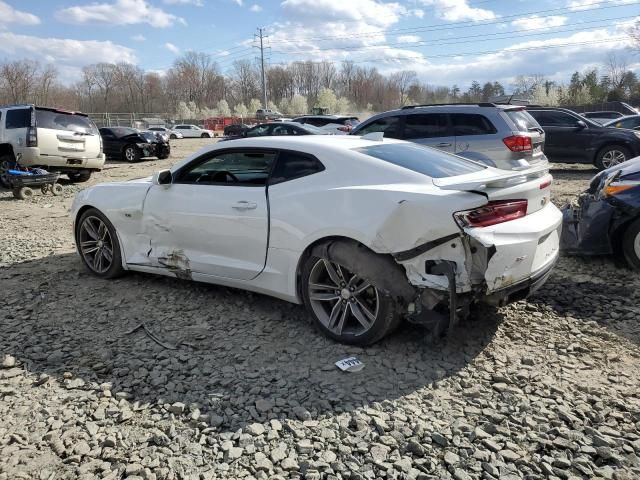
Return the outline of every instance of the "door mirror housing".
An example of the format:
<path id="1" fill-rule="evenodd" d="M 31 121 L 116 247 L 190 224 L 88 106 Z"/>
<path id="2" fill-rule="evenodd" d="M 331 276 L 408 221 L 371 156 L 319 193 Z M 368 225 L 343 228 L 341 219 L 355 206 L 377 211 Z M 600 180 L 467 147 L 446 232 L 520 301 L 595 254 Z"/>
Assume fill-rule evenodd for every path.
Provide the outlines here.
<path id="1" fill-rule="evenodd" d="M 582 120 L 578 120 L 576 123 L 576 128 L 580 130 L 583 129 L 587 128 L 587 123 Z"/>
<path id="2" fill-rule="evenodd" d="M 172 176 L 171 171 L 167 169 L 168 170 L 163 170 L 156 173 L 154 176 L 153 181 L 154 179 L 154 184 L 161 185 L 170 185 L 172 182 Z"/>

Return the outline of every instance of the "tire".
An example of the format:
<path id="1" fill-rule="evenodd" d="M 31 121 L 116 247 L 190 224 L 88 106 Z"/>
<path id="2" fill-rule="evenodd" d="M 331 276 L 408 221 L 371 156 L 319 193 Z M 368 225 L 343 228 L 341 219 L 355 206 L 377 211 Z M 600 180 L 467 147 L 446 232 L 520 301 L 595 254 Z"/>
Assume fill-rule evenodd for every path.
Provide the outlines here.
<path id="1" fill-rule="evenodd" d="M 16 190 L 18 194 L 17 197 L 18 198 L 22 200 L 26 200 L 32 198 L 34 194 L 34 190 L 29 187 L 22 187 Z M 14 192 L 14 197 L 15 195 L 15 190 Z"/>
<path id="2" fill-rule="evenodd" d="M 328 337 L 345 344 L 364 346 L 375 343 L 393 331 L 399 324 L 401 319 L 395 299 L 372 282 L 358 276 L 359 265 L 363 258 L 370 266 L 381 261 L 379 256 L 363 247 L 351 242 L 335 241 L 330 246 L 331 250 L 330 260 L 317 255 L 317 249 L 304 261 L 301 271 L 301 291 L 304 303 L 317 328 Z"/>
<path id="3" fill-rule="evenodd" d="M 626 147 L 617 145 L 608 145 L 597 152 L 594 164 L 600 171 L 618 164 L 630 159 L 632 156 L 630 151 Z"/>
<path id="4" fill-rule="evenodd" d="M 160 160 L 168 159 L 167 158 L 171 155 L 169 154 L 162 154 L 164 155 L 159 155 L 157 158 Z"/>
<path id="5" fill-rule="evenodd" d="M 46 184 L 40 188 L 42 194 L 47 194 L 49 190 L 50 185 Z"/>
<path id="6" fill-rule="evenodd" d="M 16 162 L 15 158 L 11 155 L 2 155 L 0 158 L 0 184 L 6 188 L 10 188 L 10 184 L 5 177 L 6 173 L 10 168 L 14 168 L 16 166 Z"/>
<path id="7" fill-rule="evenodd" d="M 177 136 L 175 134 L 171 134 L 169 138 L 172 139 L 177 139 Z"/>
<path id="8" fill-rule="evenodd" d="M 93 274 L 101 278 L 108 279 L 115 278 L 124 274 L 121 251 L 117 235 L 115 229 L 109 220 L 97 209 L 90 208 L 81 215 L 76 223 L 75 239 L 78 252 L 86 268 Z M 99 253 L 102 259 L 95 260 Z M 112 255 L 109 262 L 109 251 Z M 108 267 L 104 264 L 108 261 Z"/>
<path id="9" fill-rule="evenodd" d="M 79 172 L 67 173 L 67 175 L 70 181 L 74 183 L 82 183 L 87 181 L 90 179 L 92 172 L 90 171 L 81 171 Z"/>
<path id="10" fill-rule="evenodd" d="M 62 195 L 64 190 L 63 189 L 62 185 L 56 183 L 50 186 L 51 193 L 55 196 L 57 196 Z"/>
<path id="11" fill-rule="evenodd" d="M 134 145 L 127 145 L 123 150 L 122 156 L 124 160 L 130 163 L 134 163 L 139 161 L 141 157 L 140 150 Z"/>
<path id="12" fill-rule="evenodd" d="M 626 229 L 623 235 L 622 242 L 622 250 L 625 258 L 632 269 L 640 271 L 640 218 L 630 224 Z"/>
<path id="13" fill-rule="evenodd" d="M 204 134 L 201 134 L 201 138 L 211 138 L 210 134 L 206 133 L 202 133 Z"/>

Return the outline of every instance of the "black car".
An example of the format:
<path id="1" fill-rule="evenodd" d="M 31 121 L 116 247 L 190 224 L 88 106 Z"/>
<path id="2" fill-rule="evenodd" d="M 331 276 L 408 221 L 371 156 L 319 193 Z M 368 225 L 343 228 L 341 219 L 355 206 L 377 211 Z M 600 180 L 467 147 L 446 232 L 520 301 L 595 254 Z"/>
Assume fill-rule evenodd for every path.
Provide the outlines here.
<path id="1" fill-rule="evenodd" d="M 570 254 L 597 255 L 617 253 L 621 254 L 632 268 L 640 270 L 640 157 L 602 171 L 593 178 L 588 189 L 579 196 L 577 204 L 568 206 L 563 209 L 564 221 L 561 240 L 561 249 Z"/>
<path id="2" fill-rule="evenodd" d="M 292 121 L 295 122 L 318 127 L 332 127 L 336 131 L 333 133 L 348 133 L 360 123 L 359 118 L 354 116 L 332 115 L 304 115 L 293 119 Z"/>
<path id="3" fill-rule="evenodd" d="M 223 131 L 223 135 L 226 136 L 241 136 L 244 132 L 250 128 L 248 125 L 242 124 L 232 124 L 225 127 L 224 127 Z"/>
<path id="4" fill-rule="evenodd" d="M 640 115 L 628 115 L 611 121 L 604 124 L 604 126 L 609 127 L 629 129 L 636 130 L 640 131 Z"/>
<path id="5" fill-rule="evenodd" d="M 229 140 L 247 137 L 270 136 L 310 135 L 327 135 L 332 133 L 310 125 L 305 125 L 293 122 L 274 122 L 272 123 L 268 123 L 260 124 L 248 129 L 241 134 L 236 136 L 231 136 L 223 138 L 219 141 Z"/>
<path id="6" fill-rule="evenodd" d="M 165 159 L 169 157 L 170 153 L 169 139 L 167 135 L 159 132 L 139 131 L 133 128 L 123 127 L 99 128 L 103 144 L 103 150 L 107 158 L 112 158 L 121 159 L 130 162 L 134 162 L 138 161 L 143 157 L 150 157 L 154 156 L 160 159 Z"/>
<path id="7" fill-rule="evenodd" d="M 640 132 L 608 128 L 567 109 L 548 107 L 527 107 L 527 111 L 535 118 L 545 132 L 546 136 L 544 152 L 550 161 L 566 163 L 593 163 L 600 171 L 640 155 Z"/>

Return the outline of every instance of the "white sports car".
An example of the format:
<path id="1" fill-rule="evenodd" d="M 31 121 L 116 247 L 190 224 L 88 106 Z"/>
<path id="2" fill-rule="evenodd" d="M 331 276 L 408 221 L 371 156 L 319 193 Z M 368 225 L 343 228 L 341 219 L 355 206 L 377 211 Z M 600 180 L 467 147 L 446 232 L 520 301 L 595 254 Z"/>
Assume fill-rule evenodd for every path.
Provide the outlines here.
<path id="1" fill-rule="evenodd" d="M 562 215 L 549 200 L 552 177 L 543 169 L 518 172 L 499 170 L 427 147 L 372 135 L 363 137 L 343 136 L 261 137 L 229 141 L 204 148 L 173 167 L 146 179 L 96 185 L 78 193 L 72 206 L 76 244 L 82 260 L 90 271 L 103 278 L 113 278 L 130 269 L 251 290 L 305 305 L 321 331 L 340 342 L 363 345 L 373 343 L 392 331 L 402 318 L 440 328 L 452 324 L 467 313 L 470 305 L 479 301 L 500 305 L 524 298 L 545 281 L 557 258 Z"/>

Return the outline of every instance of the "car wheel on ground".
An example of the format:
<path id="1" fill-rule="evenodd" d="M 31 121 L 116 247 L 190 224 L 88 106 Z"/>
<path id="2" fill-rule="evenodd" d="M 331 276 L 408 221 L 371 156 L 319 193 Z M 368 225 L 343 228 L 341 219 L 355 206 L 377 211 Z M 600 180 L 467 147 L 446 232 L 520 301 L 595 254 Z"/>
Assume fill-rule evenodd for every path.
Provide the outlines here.
<path id="1" fill-rule="evenodd" d="M 67 175 L 70 181 L 74 183 L 80 183 L 88 181 L 90 179 L 92 172 L 90 171 L 81 171 L 79 172 L 67 173 Z"/>
<path id="2" fill-rule="evenodd" d="M 615 145 L 610 145 L 602 148 L 596 155 L 595 165 L 599 170 L 603 170 L 615 165 L 622 163 L 631 158 L 631 154 L 626 147 Z"/>
<path id="3" fill-rule="evenodd" d="M 10 186 L 4 177 L 7 173 L 9 169 L 14 168 L 16 165 L 15 158 L 11 155 L 4 155 L 0 157 L 0 184 L 6 187 Z"/>
<path id="4" fill-rule="evenodd" d="M 34 194 L 34 191 L 29 187 L 21 187 L 13 190 L 13 193 L 14 197 L 24 200 L 32 198 Z"/>
<path id="5" fill-rule="evenodd" d="M 207 133 L 203 133 L 202 135 L 201 133 L 201 138 L 210 138 L 210 135 Z"/>
<path id="6" fill-rule="evenodd" d="M 129 145 L 124 148 L 123 153 L 123 159 L 128 162 L 133 163 L 139 161 L 141 157 L 140 151 L 137 147 L 133 145 Z"/>
<path id="7" fill-rule="evenodd" d="M 317 327 L 326 335 L 342 343 L 364 346 L 377 342 L 396 328 L 401 320 L 394 298 L 380 289 L 375 282 L 368 279 L 362 274 L 354 257 L 365 258 L 370 265 L 379 261 L 378 255 L 354 244 L 345 242 L 334 242 L 331 246 L 331 260 L 314 255 L 306 259 L 302 269 L 302 295 L 306 308 L 310 312 Z"/>
<path id="8" fill-rule="evenodd" d="M 168 154 L 162 154 L 161 156 L 160 154 L 157 158 L 161 160 L 167 159 L 170 155 Z"/>
<path id="9" fill-rule="evenodd" d="M 632 268 L 636 270 L 640 270 L 640 219 L 637 219 L 627 228 L 623 236 L 622 243 L 622 250 L 627 261 Z"/>
<path id="10" fill-rule="evenodd" d="M 170 134 L 170 137 L 168 138 L 172 139 L 176 139 L 178 137 L 174 134 Z"/>
<path id="11" fill-rule="evenodd" d="M 77 249 L 85 266 L 95 275 L 107 279 L 114 278 L 123 274 L 121 251 L 115 229 L 109 220 L 97 209 L 88 208 L 81 216 L 77 222 L 75 236 Z"/>

